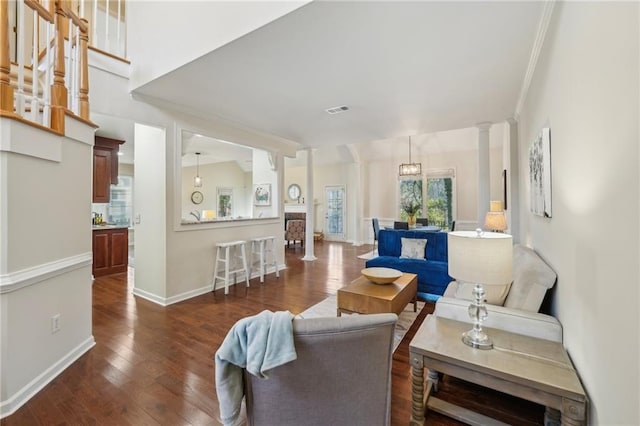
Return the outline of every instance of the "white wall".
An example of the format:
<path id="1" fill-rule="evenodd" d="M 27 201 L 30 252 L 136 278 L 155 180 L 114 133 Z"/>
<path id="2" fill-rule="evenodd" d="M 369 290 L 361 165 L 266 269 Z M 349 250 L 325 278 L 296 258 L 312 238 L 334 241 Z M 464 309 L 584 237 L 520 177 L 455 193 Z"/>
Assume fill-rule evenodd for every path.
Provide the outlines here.
<path id="1" fill-rule="evenodd" d="M 267 206 L 256 206 L 253 201 L 253 186 L 247 188 L 249 192 L 252 196 L 249 201 L 248 209 L 253 208 L 253 218 L 260 218 L 276 217 L 281 208 L 282 200 L 280 196 L 280 189 L 278 183 L 278 173 L 270 167 L 267 152 L 262 150 L 253 150 L 253 184 L 260 185 L 270 185 L 271 193 L 271 203 Z"/>
<path id="2" fill-rule="evenodd" d="M 217 219 L 217 192 L 218 188 L 230 188 L 233 190 L 232 211 L 232 217 L 242 216 L 247 217 L 251 217 L 251 206 L 248 202 L 246 195 L 246 190 L 245 173 L 238 165 L 236 161 L 231 161 L 212 164 L 199 165 L 199 172 L 202 179 L 202 187 L 196 188 L 192 185 L 196 170 L 195 166 L 186 167 L 182 168 L 182 213 L 181 217 L 186 220 L 193 220 L 196 219 L 188 214 L 192 211 L 215 210 Z M 195 191 L 200 191 L 204 195 L 202 204 L 194 204 L 191 200 L 191 195 Z M 251 191 L 251 187 L 247 190 Z"/>
<path id="3" fill-rule="evenodd" d="M 166 296 L 166 270 L 167 266 L 166 251 L 166 233 L 167 213 L 166 190 L 166 139 L 165 130 L 136 123 L 135 128 L 135 144 L 134 149 L 136 159 L 144 159 L 144 161 L 136 161 L 136 178 L 134 182 L 134 197 L 135 201 L 134 222 L 136 241 L 134 278 L 135 286 L 134 293 L 145 297 L 156 296 L 162 297 Z"/>
<path id="4" fill-rule="evenodd" d="M 0 418 L 10 414 L 75 360 L 94 345 L 91 324 L 91 198 L 93 129 L 83 124 L 73 123 L 67 118 L 67 130 L 81 129 L 82 137 L 61 137 L 12 120 L 3 121 L 0 125 L 3 131 L 2 149 L 0 153 L 0 226 L 2 237 L 0 258 Z M 59 146 L 59 160 L 53 161 L 4 149 L 14 144 L 32 144 L 35 151 L 42 147 Z M 55 315 L 59 316 L 59 331 L 53 333 L 51 321 Z"/>
<path id="5" fill-rule="evenodd" d="M 128 37 L 128 55 L 133 65 L 131 87 L 136 88 L 203 55 L 212 51 L 306 4 L 307 1 L 244 2 L 156 1 L 151 8 L 146 2 L 133 1 L 127 3 L 127 27 L 135 29 L 135 37 Z"/>
<path id="6" fill-rule="evenodd" d="M 477 146 L 478 138 L 478 128 L 468 128 L 419 136 L 412 138 L 413 147 L 412 154 L 413 161 L 422 163 L 423 175 L 431 170 L 454 169 L 456 174 L 456 222 L 470 222 L 473 227 L 477 226 L 478 158 Z M 364 217 L 394 218 L 398 216 L 398 186 L 397 173 L 399 164 L 408 161 L 408 142 L 376 141 L 372 147 L 358 146 L 361 156 L 367 159 L 364 184 L 364 190 L 368 197 L 364 205 Z M 490 162 L 490 191 L 491 199 L 502 199 L 502 180 L 501 173 L 503 169 L 502 152 L 503 124 L 496 124 L 491 127 Z M 378 154 L 372 154 L 372 150 L 376 150 Z"/>
<path id="7" fill-rule="evenodd" d="M 564 343 L 584 384 L 590 400 L 589 424 L 616 425 L 640 425 L 639 318 L 639 189 L 639 6 L 637 2 L 619 3 L 557 2 L 528 95 L 521 113 L 519 127 L 521 230 L 523 242 L 534 248 L 559 275 L 555 290 L 554 311 L 564 327 Z M 533 216 L 529 211 L 528 149 L 536 134 L 547 125 L 551 128 L 552 218 Z"/>

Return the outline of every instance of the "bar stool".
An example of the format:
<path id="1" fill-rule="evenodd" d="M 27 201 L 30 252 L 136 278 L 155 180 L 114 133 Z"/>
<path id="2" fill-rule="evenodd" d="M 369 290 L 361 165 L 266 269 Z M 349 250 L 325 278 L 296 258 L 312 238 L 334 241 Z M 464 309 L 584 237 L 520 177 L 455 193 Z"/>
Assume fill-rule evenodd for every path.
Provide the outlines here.
<path id="1" fill-rule="evenodd" d="M 259 237 L 251 239 L 251 261 L 250 272 L 256 262 L 258 262 L 259 270 L 260 282 L 264 283 L 264 276 L 266 273 L 267 265 L 272 263 L 275 269 L 276 277 L 279 277 L 278 265 L 274 250 L 275 242 L 275 236 L 266 236 L 264 237 Z M 268 262 L 268 256 L 271 256 L 272 262 Z"/>
<path id="2" fill-rule="evenodd" d="M 245 275 L 246 287 L 249 288 L 249 272 L 245 250 L 246 241 L 239 240 L 237 241 L 218 243 L 216 245 L 216 258 L 213 281 L 213 292 L 215 292 L 216 282 L 219 279 L 224 281 L 225 289 L 225 295 L 228 294 L 229 280 L 229 275 L 234 273 L 234 285 L 236 282 L 236 274 L 243 271 Z M 224 276 L 218 276 L 219 267 L 219 263 L 223 263 Z M 233 260 L 239 260 L 242 262 L 241 268 L 236 268 Z M 224 257 L 220 256 L 224 253 Z"/>

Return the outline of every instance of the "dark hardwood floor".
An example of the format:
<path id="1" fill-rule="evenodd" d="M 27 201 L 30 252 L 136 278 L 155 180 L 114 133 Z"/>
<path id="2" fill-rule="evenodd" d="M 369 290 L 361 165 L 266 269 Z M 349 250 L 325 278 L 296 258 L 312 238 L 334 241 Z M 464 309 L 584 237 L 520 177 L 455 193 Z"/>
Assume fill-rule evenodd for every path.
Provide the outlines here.
<path id="1" fill-rule="evenodd" d="M 285 250 L 287 268 L 277 280 L 274 273 L 267 276 L 263 285 L 255 278 L 247 292 L 242 284 L 232 288 L 226 297 L 221 289 L 165 308 L 131 294 L 133 283 L 126 273 L 97 278 L 93 285 L 93 333 L 97 345 L 67 369 L 15 413 L 1 421 L 0 425 L 87 425 L 96 424 L 119 425 L 215 425 L 218 409 L 214 383 L 213 356 L 231 326 L 240 318 L 258 313 L 263 310 L 288 310 L 296 314 L 323 299 L 357 277 L 365 262 L 356 256 L 370 250 L 371 246 L 354 247 L 350 244 L 319 242 L 315 250 L 318 261 L 304 263 L 301 259 L 305 252 L 298 245 Z M 543 423 L 543 407 L 445 376 L 438 393 L 441 398 L 470 408 L 511 424 L 530 425 Z M 433 311 L 433 304 L 427 304 L 394 354 L 392 392 L 392 425 L 408 425 L 411 408 L 411 379 L 408 352 L 409 342 L 426 315 Z M 456 421 L 435 413 L 427 413 L 427 425 L 460 425 Z"/>

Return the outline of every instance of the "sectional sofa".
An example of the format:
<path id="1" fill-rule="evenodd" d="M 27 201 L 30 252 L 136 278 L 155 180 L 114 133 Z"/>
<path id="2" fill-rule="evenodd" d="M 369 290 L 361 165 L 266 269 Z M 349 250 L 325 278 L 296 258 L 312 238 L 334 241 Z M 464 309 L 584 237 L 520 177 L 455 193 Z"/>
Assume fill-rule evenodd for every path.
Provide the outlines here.
<path id="1" fill-rule="evenodd" d="M 428 232 L 409 230 L 380 230 L 378 237 L 378 257 L 370 259 L 366 262 L 366 267 L 387 267 L 410 273 L 415 273 L 418 277 L 418 297 L 424 300 L 435 301 L 441 296 L 452 279 L 448 274 L 448 257 L 447 232 Z M 403 238 L 411 240 L 419 239 L 427 241 L 424 253 L 420 258 L 401 258 Z"/>

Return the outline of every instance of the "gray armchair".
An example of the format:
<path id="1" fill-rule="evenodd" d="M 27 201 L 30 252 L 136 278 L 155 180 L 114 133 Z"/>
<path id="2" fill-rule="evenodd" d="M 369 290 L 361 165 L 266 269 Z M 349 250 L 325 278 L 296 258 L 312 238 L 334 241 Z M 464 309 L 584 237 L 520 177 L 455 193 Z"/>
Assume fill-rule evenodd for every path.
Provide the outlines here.
<path id="1" fill-rule="evenodd" d="M 342 424 L 371 426 L 376 425 L 388 425 L 390 421 L 390 401 L 392 350 L 394 330 L 397 319 L 396 314 L 376 314 L 323 318 L 295 319 L 293 323 L 294 339 L 297 356 L 296 360 L 271 370 L 268 379 L 260 379 L 245 372 L 245 389 L 247 418 L 249 425 L 335 425 Z"/>

